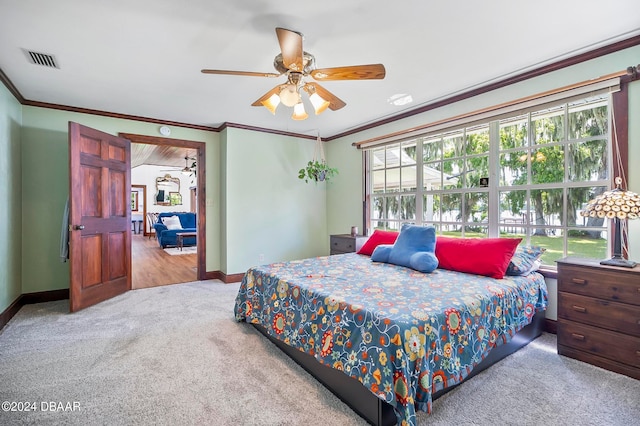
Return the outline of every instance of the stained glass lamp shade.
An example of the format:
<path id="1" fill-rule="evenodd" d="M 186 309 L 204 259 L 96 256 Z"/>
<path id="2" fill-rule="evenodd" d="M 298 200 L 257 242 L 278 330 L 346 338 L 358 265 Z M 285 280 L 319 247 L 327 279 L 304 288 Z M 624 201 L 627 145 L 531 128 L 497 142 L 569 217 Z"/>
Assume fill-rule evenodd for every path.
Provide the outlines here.
<path id="1" fill-rule="evenodd" d="M 614 243 L 613 258 L 601 261 L 600 264 L 614 266 L 628 267 L 633 268 L 637 263 L 624 258 L 622 252 L 622 232 L 621 228 L 622 222 L 627 219 L 632 220 L 639 218 L 640 210 L 640 196 L 634 192 L 622 190 L 620 186 L 622 182 L 622 178 L 618 177 L 615 180 L 617 187 L 612 190 L 606 191 L 589 201 L 585 209 L 580 214 L 585 217 L 594 217 L 612 219 L 614 222 Z"/>

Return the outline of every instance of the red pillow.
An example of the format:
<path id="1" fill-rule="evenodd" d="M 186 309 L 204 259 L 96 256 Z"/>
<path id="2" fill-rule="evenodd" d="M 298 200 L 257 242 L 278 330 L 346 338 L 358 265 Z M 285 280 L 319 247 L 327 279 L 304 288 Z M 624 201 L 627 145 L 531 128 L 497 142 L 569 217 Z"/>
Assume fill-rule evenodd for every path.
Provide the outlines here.
<path id="1" fill-rule="evenodd" d="M 515 251 L 522 239 L 518 238 L 455 238 L 438 236 L 436 240 L 435 254 L 439 262 L 439 268 L 491 277 L 499 279 L 503 278 Z"/>
<path id="2" fill-rule="evenodd" d="M 376 247 L 381 244 L 394 244 L 398 236 L 399 232 L 397 231 L 391 231 L 375 230 L 369 238 L 363 245 L 357 253 L 366 255 L 371 256 L 371 255 Z"/>

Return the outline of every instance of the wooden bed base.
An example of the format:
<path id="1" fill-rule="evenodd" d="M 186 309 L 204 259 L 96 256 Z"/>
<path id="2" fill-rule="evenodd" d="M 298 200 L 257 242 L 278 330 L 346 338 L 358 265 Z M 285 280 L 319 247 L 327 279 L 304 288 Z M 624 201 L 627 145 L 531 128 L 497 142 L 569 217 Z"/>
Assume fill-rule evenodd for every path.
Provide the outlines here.
<path id="1" fill-rule="evenodd" d="M 267 334 L 266 330 L 261 325 L 251 324 L 297 363 L 369 423 L 376 426 L 383 426 L 394 425 L 398 422 L 392 406 L 378 398 L 355 379 L 348 376 L 342 372 L 318 363 L 314 357 L 289 346 Z M 528 344 L 542 333 L 544 326 L 544 312 L 540 312 L 533 317 L 532 322 L 515 335 L 510 342 L 492 349 L 486 358 L 474 368 L 465 381 Z M 431 399 L 435 400 L 457 386 L 455 385 L 434 393 Z"/>

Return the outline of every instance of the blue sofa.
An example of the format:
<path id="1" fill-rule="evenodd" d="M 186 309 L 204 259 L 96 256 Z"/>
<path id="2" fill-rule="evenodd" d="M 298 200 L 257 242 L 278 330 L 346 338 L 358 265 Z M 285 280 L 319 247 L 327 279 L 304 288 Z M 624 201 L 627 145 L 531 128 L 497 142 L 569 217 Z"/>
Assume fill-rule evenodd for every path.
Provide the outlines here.
<path id="1" fill-rule="evenodd" d="M 154 225 L 154 227 L 159 245 L 163 248 L 170 246 L 177 246 L 177 233 L 186 232 L 196 232 L 196 214 L 191 212 L 163 212 L 158 215 L 158 220 Z M 170 217 L 176 215 L 179 219 L 183 229 L 176 229 L 170 230 L 162 223 L 162 218 Z M 183 245 L 186 246 L 196 245 L 196 237 L 187 237 L 183 239 Z"/>

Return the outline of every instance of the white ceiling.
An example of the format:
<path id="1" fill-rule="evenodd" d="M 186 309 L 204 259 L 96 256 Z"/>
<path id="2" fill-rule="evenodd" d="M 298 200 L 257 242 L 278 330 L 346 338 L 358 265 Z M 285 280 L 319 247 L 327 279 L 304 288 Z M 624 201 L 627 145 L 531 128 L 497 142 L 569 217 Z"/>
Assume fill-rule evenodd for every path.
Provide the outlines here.
<path id="1" fill-rule="evenodd" d="M 50 103 L 170 121 L 216 127 L 226 122 L 270 129 L 328 137 L 464 91 L 640 34 L 640 16 L 637 0 L 545 0 L 527 1 L 490 0 L 480 1 L 422 0 L 385 1 L 373 0 L 276 1 L 272 0 L 191 0 L 182 2 L 166 0 L 0 0 L 0 68 L 26 100 Z M 263 107 L 251 107 L 251 103 L 285 79 L 201 74 L 203 68 L 264 72 L 275 72 L 271 62 L 280 51 L 274 28 L 279 26 L 304 33 L 304 49 L 314 55 L 319 68 L 376 63 L 384 63 L 387 72 L 384 80 L 322 82 L 322 86 L 347 103 L 345 108 L 315 116 L 307 102 L 308 120 L 290 120 L 291 109 L 280 105 L 274 117 Z M 28 63 L 23 49 L 54 55 L 61 69 L 53 69 Z M 396 94 L 411 94 L 413 103 L 399 107 L 388 104 L 387 99 Z"/>

